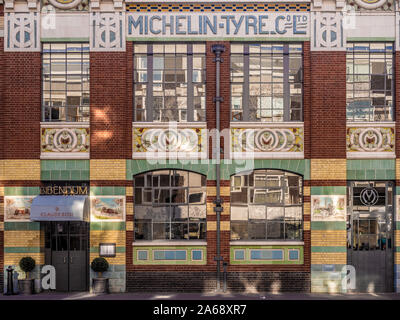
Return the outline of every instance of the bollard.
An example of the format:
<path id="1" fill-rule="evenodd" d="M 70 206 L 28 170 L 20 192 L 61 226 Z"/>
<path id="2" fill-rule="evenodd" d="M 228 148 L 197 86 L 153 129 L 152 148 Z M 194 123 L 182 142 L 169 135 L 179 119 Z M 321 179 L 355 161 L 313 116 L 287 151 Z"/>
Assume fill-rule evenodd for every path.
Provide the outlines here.
<path id="1" fill-rule="evenodd" d="M 13 282 L 13 273 L 14 269 L 10 266 L 6 269 L 7 273 L 7 292 L 3 294 L 6 295 L 14 295 Z"/>
<path id="2" fill-rule="evenodd" d="M 223 292 L 226 292 L 227 288 L 227 268 L 228 264 L 227 262 L 223 262 Z"/>

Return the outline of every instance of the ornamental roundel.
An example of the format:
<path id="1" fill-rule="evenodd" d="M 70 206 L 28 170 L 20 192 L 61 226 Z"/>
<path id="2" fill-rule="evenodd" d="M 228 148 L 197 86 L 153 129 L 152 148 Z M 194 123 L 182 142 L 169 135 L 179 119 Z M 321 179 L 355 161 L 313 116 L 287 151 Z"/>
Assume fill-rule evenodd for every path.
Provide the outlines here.
<path id="1" fill-rule="evenodd" d="M 371 206 L 375 205 L 378 201 L 379 197 L 377 190 L 375 188 L 367 187 L 362 190 L 360 194 L 360 199 L 363 204 L 367 206 Z"/>
<path id="2" fill-rule="evenodd" d="M 379 8 L 384 5 L 387 1 L 388 0 L 354 0 L 358 6 L 359 6 L 366 9 L 375 9 Z"/>
<path id="3" fill-rule="evenodd" d="M 76 7 L 83 1 L 81 0 L 48 0 L 52 5 L 60 9 L 71 9 Z"/>

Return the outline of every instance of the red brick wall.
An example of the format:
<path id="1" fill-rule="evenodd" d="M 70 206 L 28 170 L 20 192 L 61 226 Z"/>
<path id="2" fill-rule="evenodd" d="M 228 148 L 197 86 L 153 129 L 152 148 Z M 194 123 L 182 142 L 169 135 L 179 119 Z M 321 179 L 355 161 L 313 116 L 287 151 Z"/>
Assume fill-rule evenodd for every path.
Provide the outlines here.
<path id="1" fill-rule="evenodd" d="M 39 159 L 40 155 L 40 131 L 41 109 L 41 55 L 37 52 L 5 52 L 0 60 L 2 64 L 1 68 L 4 80 L 2 107 L 2 116 L 3 126 L 8 129 L 3 131 L 3 142 L 2 147 L 4 150 L 2 157 L 4 159 Z"/>
<path id="2" fill-rule="evenodd" d="M 130 131 L 127 127 L 128 119 L 132 119 L 131 105 L 127 105 L 127 53 L 123 52 L 90 52 L 90 100 L 91 104 L 90 113 L 91 137 L 91 159 L 119 159 L 132 158 L 128 154 L 127 146 L 131 144 L 131 138 Z"/>
<path id="3" fill-rule="evenodd" d="M 311 105 L 312 111 L 310 119 L 311 121 L 311 158 L 315 159 L 328 158 L 346 158 L 346 52 L 311 52 Z"/>
<path id="4" fill-rule="evenodd" d="M 396 50 L 395 57 L 395 91 L 395 109 L 396 131 L 395 133 L 397 138 L 396 139 L 396 143 L 395 147 L 396 151 L 396 157 L 400 159 L 400 138 L 399 140 L 400 134 L 400 89 L 399 91 L 400 85 L 400 52 Z"/>
<path id="5" fill-rule="evenodd" d="M 220 106 L 220 128 L 221 130 L 229 128 L 230 124 L 230 42 L 207 42 L 206 47 L 206 101 L 206 120 L 208 129 L 210 130 L 216 127 L 216 110 L 214 99 L 216 95 L 215 87 L 216 83 L 216 68 L 214 59 L 215 55 L 211 50 L 212 45 L 220 43 L 225 45 L 225 52 L 221 55 L 223 59 L 220 68 L 220 94 L 224 99 Z M 209 158 L 212 158 L 212 148 L 211 139 L 209 139 Z M 221 141 L 221 148 L 224 149 L 224 141 Z M 220 158 L 223 158 L 223 150 Z"/>
<path id="6" fill-rule="evenodd" d="M 4 57 L 4 38 L 0 38 L 0 114 L 3 114 L 4 110 Z M 4 136 L 3 138 L 4 130 L 4 117 L 0 117 L 0 146 L 4 146 Z M 2 147 L 0 149 L 0 159 L 4 159 L 4 148 Z"/>
<path id="7" fill-rule="evenodd" d="M 303 109 L 304 131 L 304 155 L 305 159 L 311 159 L 311 71 L 310 42 L 304 42 L 303 45 Z"/>

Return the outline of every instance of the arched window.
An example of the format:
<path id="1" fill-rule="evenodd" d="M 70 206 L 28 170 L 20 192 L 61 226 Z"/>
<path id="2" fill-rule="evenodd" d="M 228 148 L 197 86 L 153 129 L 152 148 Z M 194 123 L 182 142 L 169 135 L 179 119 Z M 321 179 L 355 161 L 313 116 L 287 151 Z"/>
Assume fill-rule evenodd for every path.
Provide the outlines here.
<path id="1" fill-rule="evenodd" d="M 134 177 L 134 202 L 135 206 L 134 211 L 135 235 L 135 240 L 178 240 L 205 239 L 206 227 L 206 177 L 200 174 L 179 170 L 159 170 L 138 175 Z"/>
<path id="2" fill-rule="evenodd" d="M 255 171 L 241 173 L 231 177 L 231 240 L 302 240 L 303 203 L 302 186 L 302 177 L 292 173 L 279 170 L 253 170 Z"/>

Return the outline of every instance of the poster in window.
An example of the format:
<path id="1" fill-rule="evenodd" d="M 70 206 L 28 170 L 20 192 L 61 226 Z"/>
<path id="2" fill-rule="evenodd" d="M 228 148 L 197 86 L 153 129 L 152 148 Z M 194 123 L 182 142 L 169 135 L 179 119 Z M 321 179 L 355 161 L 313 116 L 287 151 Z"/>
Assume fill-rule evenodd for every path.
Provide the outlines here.
<path id="1" fill-rule="evenodd" d="M 30 212 L 31 206 L 34 196 L 6 196 L 4 199 L 4 203 L 5 221 L 30 221 Z"/>
<path id="2" fill-rule="evenodd" d="M 346 203 L 344 195 L 331 195 L 329 196 L 312 196 L 311 203 L 311 217 L 312 221 L 346 221 L 346 208 L 345 203 Z"/>
<path id="3" fill-rule="evenodd" d="M 125 196 L 96 196 L 91 198 L 91 221 L 125 221 Z"/>

